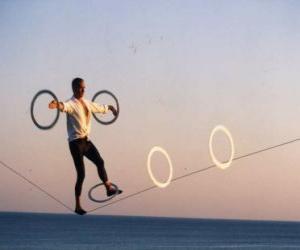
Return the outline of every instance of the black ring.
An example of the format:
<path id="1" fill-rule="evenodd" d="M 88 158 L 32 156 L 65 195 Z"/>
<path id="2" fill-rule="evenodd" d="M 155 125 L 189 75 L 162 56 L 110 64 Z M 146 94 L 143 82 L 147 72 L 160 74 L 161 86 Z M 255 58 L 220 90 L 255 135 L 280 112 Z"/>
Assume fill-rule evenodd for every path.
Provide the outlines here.
<path id="1" fill-rule="evenodd" d="M 35 118 L 33 113 L 34 109 L 34 105 L 37 98 L 42 94 L 46 93 L 52 96 L 54 100 L 58 101 L 58 100 L 54 93 L 49 90 L 41 90 L 34 96 L 32 101 L 31 104 L 31 117 L 34 124 L 39 128 L 45 130 L 50 129 L 55 125 L 59 118 L 59 112 L 58 108 L 57 111 L 56 116 L 54 120 L 51 124 L 47 126 L 43 126 L 38 123 Z"/>
<path id="2" fill-rule="evenodd" d="M 95 186 L 91 187 L 88 193 L 88 195 L 89 199 L 95 202 L 102 203 L 110 200 L 116 196 L 119 192 L 119 190 L 117 186 L 118 185 L 112 184 L 111 185 L 116 189 L 116 193 L 110 197 L 106 199 L 100 200 L 98 200 L 92 197 L 92 193 L 93 189 L 97 188 L 99 186 L 104 185 L 104 183 L 101 183 L 97 184 Z"/>
<path id="3" fill-rule="evenodd" d="M 113 124 L 111 123 L 115 122 L 119 115 L 120 110 L 119 105 L 119 104 L 118 100 L 114 94 L 107 90 L 101 90 L 96 93 L 92 99 L 92 101 L 93 103 L 98 96 L 99 95 L 105 93 L 109 95 L 115 100 L 117 108 L 117 114 L 112 120 L 108 121 L 101 121 L 95 114 L 94 112 L 93 114 L 94 118 L 100 123 L 104 125 Z"/>

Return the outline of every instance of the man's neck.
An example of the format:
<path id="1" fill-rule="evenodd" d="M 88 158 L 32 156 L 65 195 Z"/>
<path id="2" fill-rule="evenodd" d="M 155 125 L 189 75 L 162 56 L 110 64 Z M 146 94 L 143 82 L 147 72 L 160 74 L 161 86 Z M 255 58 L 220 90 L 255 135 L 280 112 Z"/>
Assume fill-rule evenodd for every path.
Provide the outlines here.
<path id="1" fill-rule="evenodd" d="M 83 99 L 83 97 L 78 97 L 74 96 L 75 99 L 79 101 L 82 101 Z"/>

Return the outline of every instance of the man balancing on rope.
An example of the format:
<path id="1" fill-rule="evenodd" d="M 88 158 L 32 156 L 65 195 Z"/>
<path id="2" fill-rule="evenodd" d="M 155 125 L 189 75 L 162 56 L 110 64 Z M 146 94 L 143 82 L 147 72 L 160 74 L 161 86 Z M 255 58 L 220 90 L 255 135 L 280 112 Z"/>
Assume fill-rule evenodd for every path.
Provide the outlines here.
<path id="1" fill-rule="evenodd" d="M 98 174 L 106 189 L 107 196 L 111 196 L 117 194 L 121 194 L 123 190 L 116 190 L 108 179 L 103 160 L 98 151 L 88 137 L 91 129 L 91 113 L 100 113 L 105 114 L 111 111 L 116 116 L 118 111 L 111 105 L 101 105 L 87 100 L 83 98 L 85 87 L 85 83 L 83 79 L 79 78 L 75 78 L 72 82 L 73 97 L 66 102 L 58 102 L 54 100 L 49 103 L 49 109 L 58 109 L 67 114 L 67 126 L 69 146 L 71 154 L 73 158 L 77 173 L 77 179 L 75 187 L 75 200 L 76 202 L 75 213 L 83 216 L 86 212 L 81 206 L 80 201 L 80 197 L 82 189 L 82 185 L 85 177 L 85 171 L 83 157 L 85 156 L 94 163 L 97 167 Z"/>

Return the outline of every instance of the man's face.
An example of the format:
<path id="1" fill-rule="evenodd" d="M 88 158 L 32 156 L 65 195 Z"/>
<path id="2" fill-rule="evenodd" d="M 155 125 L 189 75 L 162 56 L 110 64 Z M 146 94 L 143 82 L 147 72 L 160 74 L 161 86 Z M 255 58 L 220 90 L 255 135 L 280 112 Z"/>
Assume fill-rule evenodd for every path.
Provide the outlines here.
<path id="1" fill-rule="evenodd" d="M 84 81 L 82 81 L 78 87 L 74 89 L 74 94 L 75 98 L 76 98 L 78 99 L 83 97 L 85 90 L 85 86 L 86 88 Z"/>

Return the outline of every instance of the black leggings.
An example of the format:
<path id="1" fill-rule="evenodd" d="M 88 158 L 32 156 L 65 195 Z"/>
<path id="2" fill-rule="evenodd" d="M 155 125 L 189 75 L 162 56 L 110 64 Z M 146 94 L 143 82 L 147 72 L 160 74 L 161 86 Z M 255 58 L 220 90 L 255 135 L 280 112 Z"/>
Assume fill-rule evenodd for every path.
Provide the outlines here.
<path id="1" fill-rule="evenodd" d="M 77 173 L 77 179 L 75 187 L 75 194 L 77 198 L 81 195 L 82 187 L 83 182 L 85 177 L 85 171 L 83 157 L 85 156 L 94 163 L 97 167 L 98 174 L 100 178 L 104 183 L 108 180 L 106 171 L 104 166 L 104 162 L 98 151 L 91 141 L 90 141 L 86 138 L 82 138 L 84 139 L 77 139 L 70 142 L 69 143 L 69 147 L 73 158 Z"/>

